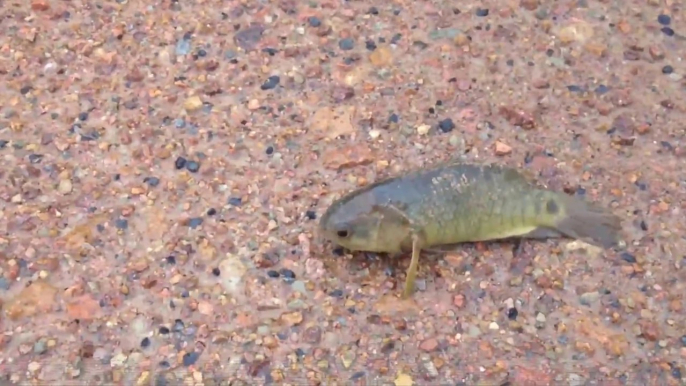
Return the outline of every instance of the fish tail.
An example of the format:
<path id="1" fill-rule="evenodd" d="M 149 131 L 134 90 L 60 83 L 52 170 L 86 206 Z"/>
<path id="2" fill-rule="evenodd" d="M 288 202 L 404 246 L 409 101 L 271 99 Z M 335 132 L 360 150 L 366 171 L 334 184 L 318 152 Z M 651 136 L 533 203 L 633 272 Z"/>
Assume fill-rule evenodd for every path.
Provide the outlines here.
<path id="1" fill-rule="evenodd" d="M 565 236 L 583 241 L 606 248 L 616 246 L 620 239 L 621 221 L 619 217 L 602 208 L 579 198 L 560 193 L 549 194 L 545 202 L 541 203 L 543 211 L 548 217 L 550 227 Z"/>

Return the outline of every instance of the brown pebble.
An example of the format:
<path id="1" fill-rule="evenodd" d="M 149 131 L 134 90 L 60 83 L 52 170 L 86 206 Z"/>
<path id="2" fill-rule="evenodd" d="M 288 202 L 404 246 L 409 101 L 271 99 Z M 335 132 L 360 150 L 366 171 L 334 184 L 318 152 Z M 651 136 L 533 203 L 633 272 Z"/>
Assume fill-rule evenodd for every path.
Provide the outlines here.
<path id="1" fill-rule="evenodd" d="M 642 336 L 646 339 L 650 341 L 656 341 L 660 333 L 656 323 L 648 320 L 641 320 L 639 323 Z"/>
<path id="2" fill-rule="evenodd" d="M 512 150 L 512 147 L 502 142 L 498 141 L 496 141 L 494 147 L 495 154 L 498 156 L 503 156 L 511 154 Z"/>
<path id="3" fill-rule="evenodd" d="M 438 340 L 435 338 L 430 338 L 425 340 L 420 343 L 419 347 L 422 351 L 429 352 L 436 350 L 438 348 L 439 344 Z"/>
<path id="4" fill-rule="evenodd" d="M 525 9 L 531 11 L 533 11 L 537 9 L 539 5 L 539 0 L 521 0 L 520 2 L 520 6 Z"/>

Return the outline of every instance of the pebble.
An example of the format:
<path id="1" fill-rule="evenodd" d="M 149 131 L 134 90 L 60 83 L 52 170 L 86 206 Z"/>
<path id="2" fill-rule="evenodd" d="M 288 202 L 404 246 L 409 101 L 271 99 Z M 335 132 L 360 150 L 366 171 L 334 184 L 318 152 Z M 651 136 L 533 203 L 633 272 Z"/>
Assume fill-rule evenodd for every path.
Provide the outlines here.
<path id="1" fill-rule="evenodd" d="M 117 219 L 115 222 L 115 227 L 120 230 L 124 230 L 128 229 L 128 220 L 124 219 Z"/>
<path id="2" fill-rule="evenodd" d="M 675 33 L 673 29 L 669 27 L 663 27 L 662 29 L 661 27 L 661 32 L 665 35 L 669 37 L 674 36 Z"/>
<path id="3" fill-rule="evenodd" d="M 196 173 L 198 172 L 200 168 L 200 164 L 198 162 L 194 161 L 187 161 L 185 164 L 186 169 L 190 172 L 192 173 Z"/>
<path id="4" fill-rule="evenodd" d="M 422 351 L 429 352 L 436 350 L 438 348 L 439 344 L 438 340 L 435 338 L 430 338 L 425 340 L 420 343 L 419 347 Z"/>
<path id="5" fill-rule="evenodd" d="M 190 34 L 185 34 L 182 38 L 177 41 L 175 48 L 175 54 L 178 56 L 184 56 L 188 54 L 191 50 L 191 38 Z"/>
<path id="6" fill-rule="evenodd" d="M 196 363 L 200 356 L 201 355 L 197 351 L 196 353 L 195 351 L 184 354 L 182 361 L 184 366 L 187 366 L 185 367 L 191 366 Z"/>
<path id="7" fill-rule="evenodd" d="M 184 101 L 184 109 L 188 112 L 194 112 L 202 108 L 203 106 L 203 102 L 202 100 L 199 96 L 195 95 L 188 98 Z"/>
<path id="8" fill-rule="evenodd" d="M 497 156 L 503 156 L 511 154 L 512 150 L 512 147 L 500 141 L 496 141 L 494 147 L 494 151 Z"/>
<path id="9" fill-rule="evenodd" d="M 194 218 L 191 218 L 189 221 L 188 225 L 191 229 L 195 229 L 200 226 L 203 222 L 203 219 L 198 217 Z"/>
<path id="10" fill-rule="evenodd" d="M 452 131 L 455 127 L 455 125 L 451 118 L 447 118 L 439 122 L 439 128 L 443 133 L 447 133 Z"/>
<path id="11" fill-rule="evenodd" d="M 475 12 L 476 16 L 480 17 L 484 17 L 489 15 L 489 10 L 484 8 L 477 8 Z"/>
<path id="12" fill-rule="evenodd" d="M 63 195 L 65 195 L 70 194 L 73 190 L 73 185 L 70 179 L 63 179 L 59 181 L 58 186 L 58 192 Z"/>
<path id="13" fill-rule="evenodd" d="M 149 186 L 154 187 L 158 186 L 160 182 L 159 178 L 155 177 L 145 177 L 144 179 L 144 183 L 148 184 Z"/>
<path id="14" fill-rule="evenodd" d="M 187 160 L 183 157 L 177 157 L 175 161 L 175 168 L 178 170 L 182 169 L 186 166 Z"/>
<path id="15" fill-rule="evenodd" d="M 671 18 L 669 15 L 661 14 L 659 14 L 657 19 L 658 23 L 659 23 L 665 26 L 669 25 L 671 22 Z"/>
<path id="16" fill-rule="evenodd" d="M 322 25 L 322 23 L 320 19 L 317 17 L 313 16 L 308 18 L 308 22 L 311 27 L 315 27 L 316 28 Z"/>
<path id="17" fill-rule="evenodd" d="M 597 291 L 593 291 L 591 292 L 587 292 L 582 294 L 579 299 L 581 304 L 588 306 L 597 301 L 600 297 L 600 293 Z"/>
<path id="18" fill-rule="evenodd" d="M 340 49 L 345 51 L 352 50 L 354 47 L 355 41 L 351 38 L 344 38 L 340 40 L 338 44 Z"/>
<path id="19" fill-rule="evenodd" d="M 431 126 L 426 124 L 420 124 L 416 129 L 418 134 L 420 135 L 424 135 L 428 134 L 431 128 Z"/>
<path id="20" fill-rule="evenodd" d="M 499 323 L 493 322 L 492 321 L 489 325 L 489 329 L 492 330 L 499 330 L 500 328 L 498 324 Z"/>
<path id="21" fill-rule="evenodd" d="M 280 81 L 280 77 L 276 75 L 274 75 L 267 78 L 267 80 L 260 86 L 261 90 L 270 90 L 275 88 L 279 85 Z"/>

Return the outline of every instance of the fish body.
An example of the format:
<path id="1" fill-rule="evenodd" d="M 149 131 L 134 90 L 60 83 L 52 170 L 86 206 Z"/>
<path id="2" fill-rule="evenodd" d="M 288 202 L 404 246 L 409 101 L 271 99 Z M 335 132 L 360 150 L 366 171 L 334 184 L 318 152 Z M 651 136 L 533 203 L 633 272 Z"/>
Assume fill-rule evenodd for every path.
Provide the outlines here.
<path id="1" fill-rule="evenodd" d="M 512 238 L 546 238 L 566 236 L 608 248 L 619 242 L 620 219 L 609 212 L 579 198 L 542 188 L 514 169 L 493 164 L 480 164 L 453 162 L 379 181 L 347 194 L 333 203 L 320 219 L 319 230 L 324 237 L 352 251 L 384 252 L 394 254 L 442 245 Z"/>

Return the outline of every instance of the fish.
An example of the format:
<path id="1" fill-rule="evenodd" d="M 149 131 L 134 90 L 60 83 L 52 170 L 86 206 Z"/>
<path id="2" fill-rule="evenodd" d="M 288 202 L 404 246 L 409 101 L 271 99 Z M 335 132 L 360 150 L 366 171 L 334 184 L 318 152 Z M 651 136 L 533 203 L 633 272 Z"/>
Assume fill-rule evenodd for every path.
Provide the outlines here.
<path id="1" fill-rule="evenodd" d="M 621 218 L 599 205 L 576 196 L 551 190 L 514 168 L 494 163 L 473 163 L 462 161 L 452 161 L 414 170 L 369 184 L 342 196 L 331 204 L 320 218 L 317 231 L 323 238 L 351 251 L 383 253 L 396 257 L 411 252 L 410 264 L 407 270 L 402 299 L 408 299 L 413 292 L 421 251 L 440 246 L 508 239 L 544 239 L 565 237 L 579 240 L 607 249 L 618 245 L 622 230 Z"/>

